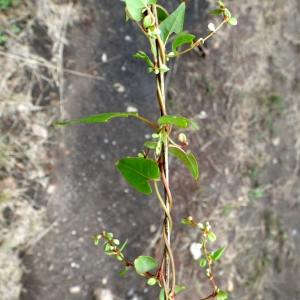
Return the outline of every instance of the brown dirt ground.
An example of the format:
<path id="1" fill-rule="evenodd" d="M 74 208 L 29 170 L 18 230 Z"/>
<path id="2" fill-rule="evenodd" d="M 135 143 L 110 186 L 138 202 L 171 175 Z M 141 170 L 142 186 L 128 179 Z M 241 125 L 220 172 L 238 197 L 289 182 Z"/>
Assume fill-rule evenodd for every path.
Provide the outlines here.
<path id="1" fill-rule="evenodd" d="M 178 270 L 178 282 L 188 288 L 182 295 L 186 299 L 202 298 L 208 294 L 210 285 L 203 272 L 192 259 L 188 249 L 191 243 L 199 238 L 196 232 L 180 225 L 180 218 L 191 215 L 199 222 L 210 221 L 218 238 L 214 248 L 227 244 L 227 249 L 221 260 L 214 267 L 217 284 L 227 291 L 230 299 L 300 299 L 299 240 L 299 206 L 300 202 L 299 177 L 300 142 L 299 55 L 299 3 L 295 0 L 285 1 L 279 0 L 245 1 L 232 0 L 226 3 L 239 22 L 237 27 L 225 27 L 206 44 L 210 54 L 204 58 L 193 51 L 170 63 L 171 70 L 168 74 L 168 113 L 192 117 L 200 126 L 199 132 L 189 128 L 184 130 L 199 164 L 200 178 L 195 182 L 179 163 L 172 159 L 170 172 L 174 198 L 173 219 L 175 226 L 172 242 Z M 52 224 L 46 235 L 26 251 L 22 256 L 24 267 L 22 300 L 43 299 L 92 299 L 94 288 L 109 288 L 117 299 L 133 299 L 129 293 L 134 290 L 138 299 L 153 299 L 157 293 L 157 288 L 148 290 L 143 279 L 130 272 L 120 278 L 116 271 L 122 267 L 118 262 L 103 255 L 101 248 L 93 246 L 89 236 L 107 229 L 122 240 L 129 239 L 126 255 L 130 261 L 140 254 L 157 255 L 152 242 L 156 234 L 151 228 L 160 228 L 161 214 L 154 196 L 142 196 L 131 189 L 115 170 L 114 163 L 121 157 L 138 153 L 149 128 L 131 119 L 100 125 L 73 125 L 63 130 L 55 174 L 57 187 L 47 203 L 48 218 Z M 106 111 L 125 111 L 130 105 L 138 108 L 140 114 L 155 119 L 158 111 L 157 105 L 151 104 L 155 96 L 152 74 L 146 74 L 143 62 L 132 59 L 132 54 L 147 47 L 147 43 L 131 23 L 123 24 L 122 2 L 102 1 L 76 3 L 72 7 L 81 12 L 80 18 L 70 17 L 74 24 L 67 33 L 63 63 L 65 68 L 89 74 L 91 78 L 64 73 L 64 84 L 60 86 L 60 108 L 64 118 L 75 118 Z M 186 24 L 185 29 L 198 36 L 205 34 L 206 14 L 215 5 L 213 0 L 203 11 L 202 1 L 187 2 Z M 47 42 L 51 36 L 49 22 L 42 35 Z M 122 93 L 115 90 L 114 83 L 119 83 L 126 88 Z M 170 7 L 173 1 L 161 1 Z M 69 6 L 62 3 L 61 10 Z M 61 76 L 56 83 L 63 83 Z M 45 5 L 54 5 L 50 0 Z M 108 60 L 104 63 L 105 53 Z"/>

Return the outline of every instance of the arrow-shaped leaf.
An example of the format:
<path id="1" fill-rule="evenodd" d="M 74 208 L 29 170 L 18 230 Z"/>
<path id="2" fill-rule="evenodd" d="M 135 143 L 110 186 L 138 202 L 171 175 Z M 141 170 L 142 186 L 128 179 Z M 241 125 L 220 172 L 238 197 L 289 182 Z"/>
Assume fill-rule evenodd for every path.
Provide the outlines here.
<path id="1" fill-rule="evenodd" d="M 172 51 L 175 53 L 177 53 L 177 47 L 183 44 L 187 43 L 191 44 L 192 43 L 195 36 L 190 34 L 181 34 L 177 36 L 172 43 Z"/>
<path id="2" fill-rule="evenodd" d="M 159 25 L 159 29 L 161 30 L 160 37 L 165 45 L 170 34 L 174 32 L 178 34 L 178 35 L 182 33 L 183 29 L 184 20 L 185 8 L 185 4 L 183 1 L 178 7 L 175 11 L 171 14 Z"/>
<path id="3" fill-rule="evenodd" d="M 125 0 L 126 6 L 127 9 L 132 18 L 136 21 L 140 21 L 142 18 L 142 10 L 149 4 L 155 4 L 156 2 L 156 0 Z"/>
<path id="4" fill-rule="evenodd" d="M 170 145 L 168 148 L 168 152 L 173 155 L 177 157 L 179 159 L 185 164 L 192 174 L 195 180 L 198 178 L 198 165 L 196 160 L 193 154 L 187 153 L 179 147 L 173 146 Z"/>
<path id="5" fill-rule="evenodd" d="M 224 251 L 226 247 L 227 246 L 224 246 L 220 248 L 213 253 L 211 257 L 213 259 L 211 260 L 216 260 L 220 258 L 220 257 Z"/>
<path id="6" fill-rule="evenodd" d="M 184 128 L 189 124 L 193 126 L 197 129 L 199 128 L 197 124 L 192 120 L 179 116 L 164 115 L 158 119 L 158 123 L 161 125 L 168 124 L 173 124 L 176 126 Z"/>
<path id="7" fill-rule="evenodd" d="M 152 159 L 148 159 L 137 157 L 127 157 L 129 158 L 124 158 L 115 163 L 118 169 L 122 174 L 129 184 L 142 193 L 147 194 L 152 192 L 151 188 L 149 184 L 149 180 L 158 179 L 160 172 L 158 167 L 156 163 Z"/>
<path id="8" fill-rule="evenodd" d="M 143 275 L 147 272 L 157 267 L 157 263 L 152 257 L 148 256 L 139 256 L 139 257 L 135 259 L 134 264 L 136 271 L 138 274 Z"/>
<path id="9" fill-rule="evenodd" d="M 86 117 L 79 119 L 75 119 L 70 121 L 62 122 L 56 122 L 53 124 L 58 125 L 66 125 L 76 123 L 88 123 L 107 122 L 110 118 L 117 117 L 123 117 L 134 116 L 138 116 L 138 113 L 134 112 L 110 112 L 112 113 L 107 113 L 94 115 Z"/>

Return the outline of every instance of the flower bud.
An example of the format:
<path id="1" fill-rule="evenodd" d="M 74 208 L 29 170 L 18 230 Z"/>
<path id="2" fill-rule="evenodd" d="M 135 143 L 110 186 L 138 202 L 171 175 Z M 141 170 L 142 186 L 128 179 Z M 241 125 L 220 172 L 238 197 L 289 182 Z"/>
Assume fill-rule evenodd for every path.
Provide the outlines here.
<path id="1" fill-rule="evenodd" d="M 187 142 L 187 141 L 186 137 L 184 133 L 180 133 L 178 137 L 178 140 L 185 145 L 189 144 Z"/>

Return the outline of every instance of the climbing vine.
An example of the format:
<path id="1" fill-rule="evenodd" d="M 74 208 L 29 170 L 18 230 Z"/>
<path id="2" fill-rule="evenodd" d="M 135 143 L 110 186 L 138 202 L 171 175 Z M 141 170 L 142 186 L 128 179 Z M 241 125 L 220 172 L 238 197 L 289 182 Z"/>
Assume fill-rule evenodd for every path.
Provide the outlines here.
<path id="1" fill-rule="evenodd" d="M 195 180 L 198 178 L 198 164 L 193 154 L 185 152 L 184 148 L 188 145 L 186 137 L 182 132 L 178 136 L 179 144 L 172 139 L 172 127 L 184 128 L 191 125 L 198 130 L 198 126 L 193 120 L 180 116 L 168 115 L 166 111 L 164 73 L 169 71 L 167 64 L 168 60 L 175 58 L 199 46 L 218 31 L 225 23 L 236 25 L 237 21 L 221 1 L 217 2 L 218 7 L 210 13 L 214 15 L 222 15 L 221 23 L 216 27 L 212 22 L 207 25 L 208 36 L 197 38 L 191 34 L 183 33 L 185 9 L 186 4 L 184 0 L 171 14 L 155 0 L 124 0 L 126 21 L 133 21 L 149 41 L 150 56 L 143 51 L 138 51 L 133 57 L 145 60 L 147 67 L 147 71 L 154 74 L 156 85 L 156 91 L 157 99 L 160 109 L 159 117 L 155 120 L 151 120 L 134 112 L 109 112 L 64 122 L 56 122 L 57 126 L 83 122 L 92 123 L 106 122 L 113 118 L 124 117 L 135 117 L 153 127 L 152 139 L 144 142 L 145 149 L 140 151 L 137 157 L 125 157 L 115 163 L 117 168 L 131 186 L 143 194 L 150 194 L 154 191 L 165 216 L 163 223 L 162 235 L 164 243 L 164 250 L 159 263 L 151 257 L 141 255 L 132 262 L 128 261 L 123 253 L 127 240 L 120 246 L 120 241 L 114 237 L 113 233 L 104 231 L 100 234 L 93 236 L 94 244 L 98 245 L 100 239 L 104 240 L 104 253 L 109 256 L 114 256 L 124 264 L 124 269 L 118 272 L 121 276 L 129 269 L 133 267 L 138 274 L 148 278 L 147 284 L 152 285 L 158 284 L 161 288 L 158 296 L 160 300 L 167 299 L 175 299 L 176 295 L 186 288 L 176 282 L 176 270 L 170 240 L 173 224 L 171 216 L 171 211 L 173 203 L 171 189 L 169 185 L 168 154 L 173 155 L 185 164 Z M 213 277 L 212 263 L 219 258 L 225 249 L 225 246 L 213 251 L 208 250 L 208 242 L 213 242 L 217 239 L 208 222 L 204 224 L 195 222 L 191 216 L 182 219 L 181 224 L 193 226 L 202 232 L 202 237 L 197 246 L 205 254 L 199 260 L 199 266 L 206 269 L 206 274 L 212 285 L 212 293 L 202 300 L 215 298 L 219 300 L 227 298 L 226 292 L 218 288 Z M 167 53 L 167 44 L 171 35 L 176 35 L 171 44 L 171 51 Z M 164 195 L 160 193 L 159 184 L 164 188 Z M 179 50 L 184 46 L 184 50 Z"/>

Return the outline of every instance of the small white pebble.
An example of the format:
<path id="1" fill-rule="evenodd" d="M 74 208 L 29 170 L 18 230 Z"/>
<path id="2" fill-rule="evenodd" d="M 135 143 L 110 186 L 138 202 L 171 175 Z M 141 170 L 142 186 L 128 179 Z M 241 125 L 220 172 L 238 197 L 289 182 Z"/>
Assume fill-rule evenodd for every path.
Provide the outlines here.
<path id="1" fill-rule="evenodd" d="M 72 230 L 71 234 L 72 232 L 72 235 L 76 235 L 77 233 L 77 231 L 76 230 Z"/>
<path id="2" fill-rule="evenodd" d="M 106 285 L 108 280 L 107 277 L 104 277 L 102 280 L 102 284 L 105 285 Z"/>
<path id="3" fill-rule="evenodd" d="M 102 62 L 105 63 L 107 62 L 107 54 L 105 53 L 103 53 L 101 57 Z"/>
<path id="4" fill-rule="evenodd" d="M 199 243 L 197 243 L 193 242 L 190 246 L 190 252 L 194 260 L 196 260 L 200 259 L 200 258 L 202 254 L 201 248 L 200 250 L 199 247 Z"/>
<path id="5" fill-rule="evenodd" d="M 125 41 L 132 42 L 132 37 L 131 37 L 128 35 L 127 35 L 124 37 Z"/>
<path id="6" fill-rule="evenodd" d="M 76 294 L 80 293 L 81 289 L 81 287 L 79 286 L 74 286 L 69 288 L 69 292 L 72 294 Z"/>
<path id="7" fill-rule="evenodd" d="M 117 92 L 122 93 L 126 92 L 125 91 L 125 87 L 120 83 L 114 83 L 113 86 Z"/>
<path id="8" fill-rule="evenodd" d="M 128 112 L 137 112 L 138 110 L 136 107 L 132 106 L 129 105 L 126 110 Z"/>

